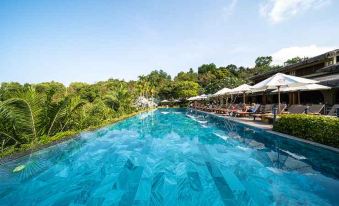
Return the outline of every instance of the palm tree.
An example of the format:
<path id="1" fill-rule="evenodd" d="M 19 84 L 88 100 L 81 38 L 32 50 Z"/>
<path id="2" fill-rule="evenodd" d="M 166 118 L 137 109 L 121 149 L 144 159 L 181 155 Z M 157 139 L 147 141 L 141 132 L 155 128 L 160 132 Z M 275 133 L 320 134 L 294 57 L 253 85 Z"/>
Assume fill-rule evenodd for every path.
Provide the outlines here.
<path id="1" fill-rule="evenodd" d="M 85 103 L 78 97 L 66 97 L 59 102 L 53 103 L 50 98 L 46 98 L 46 96 L 37 94 L 34 89 L 30 88 L 27 92 L 17 94 L 11 98 L 4 101 L 0 102 L 0 135 L 2 152 L 7 145 L 19 145 L 25 143 L 29 143 L 33 144 L 37 142 L 41 136 L 45 135 L 50 136 L 62 131 L 64 131 L 68 124 L 72 120 L 72 115 Z"/>
<path id="2" fill-rule="evenodd" d="M 49 117 L 51 117 L 47 119 L 51 120 L 46 124 L 48 129 L 46 135 L 49 136 L 56 134 L 56 133 L 64 131 L 69 122 L 71 121 L 72 115 L 74 113 L 79 109 L 86 103 L 79 98 L 81 97 L 72 97 L 66 96 L 62 101 L 55 105 L 52 109 L 53 112 L 50 112 Z"/>
<path id="3" fill-rule="evenodd" d="M 10 146 L 15 146 L 26 143 L 33 143 L 37 141 L 39 136 L 39 126 L 41 122 L 39 116 L 41 115 L 41 111 L 42 99 L 37 97 L 34 89 L 29 89 L 27 92 L 19 93 L 12 98 L 5 100 L 0 103 L 0 127 L 1 149 L 3 152 L 5 147 Z"/>

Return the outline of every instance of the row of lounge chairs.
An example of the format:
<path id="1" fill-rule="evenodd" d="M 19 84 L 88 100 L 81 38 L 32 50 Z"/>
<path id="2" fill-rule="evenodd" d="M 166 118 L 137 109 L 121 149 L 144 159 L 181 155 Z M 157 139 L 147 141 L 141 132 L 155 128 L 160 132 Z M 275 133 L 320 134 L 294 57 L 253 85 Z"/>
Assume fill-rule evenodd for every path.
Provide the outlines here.
<path id="1" fill-rule="evenodd" d="M 204 106 L 200 106 L 196 107 L 196 109 L 205 111 L 212 112 L 223 115 L 235 116 L 244 117 L 249 116 L 256 120 L 256 118 L 267 119 L 271 119 L 274 117 L 273 112 L 274 105 L 272 104 L 261 105 L 259 104 L 252 106 L 250 111 L 243 108 L 246 108 L 241 104 L 234 104 L 227 108 L 223 108 L 215 105 Z M 315 115 L 320 115 L 325 109 L 325 104 L 301 105 L 292 105 L 287 108 L 287 104 L 280 104 L 280 108 L 277 109 L 277 114 L 303 114 L 305 113 Z M 339 108 L 339 104 L 337 104 L 332 107 L 327 116 L 337 116 L 337 112 Z"/>

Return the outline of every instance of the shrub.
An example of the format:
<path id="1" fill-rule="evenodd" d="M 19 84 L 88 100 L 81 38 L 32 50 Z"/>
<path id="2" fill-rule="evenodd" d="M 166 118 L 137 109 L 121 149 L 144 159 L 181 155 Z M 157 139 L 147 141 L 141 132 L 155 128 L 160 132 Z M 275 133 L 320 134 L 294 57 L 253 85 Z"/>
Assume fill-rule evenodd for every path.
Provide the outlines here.
<path id="1" fill-rule="evenodd" d="M 273 129 L 275 131 L 291 135 L 308 140 L 335 147 L 339 148 L 339 118 L 322 116 L 318 116 L 302 114 L 290 114 L 286 115 L 282 115 L 280 119 L 274 124 Z"/>

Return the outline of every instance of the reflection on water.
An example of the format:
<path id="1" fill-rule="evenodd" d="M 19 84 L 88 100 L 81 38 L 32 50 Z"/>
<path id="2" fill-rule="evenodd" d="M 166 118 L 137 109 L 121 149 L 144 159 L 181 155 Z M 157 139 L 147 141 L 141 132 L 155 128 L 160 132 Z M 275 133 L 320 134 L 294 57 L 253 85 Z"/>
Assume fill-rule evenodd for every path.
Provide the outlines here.
<path id="1" fill-rule="evenodd" d="M 82 134 L 79 138 L 71 140 L 14 161 L 0 163 L 0 204 L 13 205 L 67 205 L 71 204 L 96 205 L 149 205 L 267 205 L 271 204 L 282 205 L 334 205 L 338 202 L 337 191 L 339 191 L 339 157 L 337 153 L 269 134 L 263 131 L 242 126 L 233 122 L 199 112 L 176 109 L 162 109 L 140 115 L 99 130 Z"/>

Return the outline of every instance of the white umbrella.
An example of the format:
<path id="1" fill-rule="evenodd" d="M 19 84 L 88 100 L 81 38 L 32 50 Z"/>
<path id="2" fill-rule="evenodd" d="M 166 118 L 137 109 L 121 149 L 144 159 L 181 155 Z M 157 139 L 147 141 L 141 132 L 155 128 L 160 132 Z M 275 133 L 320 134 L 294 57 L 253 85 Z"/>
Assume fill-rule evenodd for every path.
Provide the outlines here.
<path id="1" fill-rule="evenodd" d="M 196 97 L 191 97 L 186 100 L 190 101 L 197 100 L 195 99 L 199 96 L 194 96 Z"/>
<path id="2" fill-rule="evenodd" d="M 267 89 L 265 90 L 272 89 L 277 89 L 278 91 L 278 108 L 280 108 L 280 91 L 281 87 L 291 87 L 302 86 L 304 85 L 318 83 L 318 81 L 308 79 L 294 76 L 288 75 L 281 73 L 277 73 L 271 77 L 262 81 L 258 83 L 252 87 L 254 90 Z"/>
<path id="3" fill-rule="evenodd" d="M 280 92 L 285 92 L 302 91 L 306 91 L 323 90 L 327 90 L 332 88 L 330 87 L 318 84 L 307 84 L 307 85 L 292 87 L 288 87 L 282 88 L 281 87 Z M 272 91 L 272 93 L 277 93 L 278 91 L 279 90 L 276 90 Z"/>
<path id="4" fill-rule="evenodd" d="M 162 100 L 161 103 L 167 103 L 171 101 L 166 100 Z"/>
<path id="5" fill-rule="evenodd" d="M 300 105 L 300 91 L 306 91 L 323 90 L 327 90 L 332 88 L 330 87 L 318 84 L 307 84 L 307 85 L 292 87 L 288 87 L 282 88 L 281 87 L 280 92 L 293 92 L 298 91 L 298 101 Z M 273 93 L 277 93 L 278 91 L 279 90 L 275 90 L 271 92 Z"/>
<path id="6" fill-rule="evenodd" d="M 232 90 L 228 88 L 224 88 L 220 90 L 214 94 L 212 95 L 215 96 L 221 96 L 227 94 Z"/>
<path id="7" fill-rule="evenodd" d="M 198 100 L 202 100 L 206 99 L 210 97 L 210 95 L 203 94 L 203 95 L 192 97 L 187 99 L 190 101 Z"/>
<path id="8" fill-rule="evenodd" d="M 211 95 L 212 97 L 216 97 L 223 96 L 227 94 L 230 94 L 228 93 L 232 90 L 230 89 L 225 87 L 225 88 L 222 89 Z M 223 98 L 221 98 L 221 105 L 223 105 Z"/>
<path id="9" fill-rule="evenodd" d="M 242 92 L 243 96 L 243 103 L 245 103 L 245 93 L 249 91 L 251 91 L 252 87 L 252 86 L 245 84 L 243 84 L 235 88 L 230 91 L 230 94 L 241 94 Z"/>
<path id="10" fill-rule="evenodd" d="M 203 94 L 199 96 L 198 95 L 197 100 L 203 100 L 208 98 L 209 96 L 210 95 Z"/>

